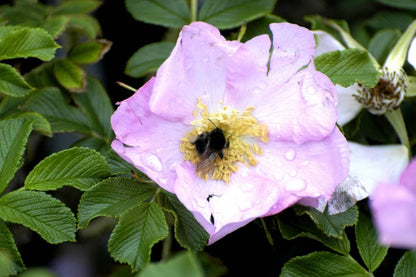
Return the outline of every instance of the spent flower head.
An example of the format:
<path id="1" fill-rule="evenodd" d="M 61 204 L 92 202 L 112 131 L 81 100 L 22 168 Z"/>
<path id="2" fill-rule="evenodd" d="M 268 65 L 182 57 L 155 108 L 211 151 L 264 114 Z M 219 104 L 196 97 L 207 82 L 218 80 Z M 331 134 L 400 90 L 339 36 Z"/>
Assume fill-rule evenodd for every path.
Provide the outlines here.
<path id="1" fill-rule="evenodd" d="M 214 26 L 200 22 L 195 22 L 182 28 L 175 47 L 169 57 L 158 70 L 156 76 L 151 79 L 131 97 L 121 102 L 111 121 L 116 137 L 112 144 L 113 149 L 123 158 L 134 165 L 167 191 L 174 193 L 210 235 L 210 244 L 258 217 L 275 214 L 296 203 L 315 206 L 323 199 L 328 200 L 338 184 L 344 180 L 348 172 L 348 146 L 346 140 L 335 125 L 337 118 L 336 104 L 337 100 L 335 88 L 331 81 L 314 67 L 315 42 L 312 32 L 302 27 L 287 23 L 271 24 L 272 40 L 266 35 L 260 35 L 244 43 L 226 40 Z"/>

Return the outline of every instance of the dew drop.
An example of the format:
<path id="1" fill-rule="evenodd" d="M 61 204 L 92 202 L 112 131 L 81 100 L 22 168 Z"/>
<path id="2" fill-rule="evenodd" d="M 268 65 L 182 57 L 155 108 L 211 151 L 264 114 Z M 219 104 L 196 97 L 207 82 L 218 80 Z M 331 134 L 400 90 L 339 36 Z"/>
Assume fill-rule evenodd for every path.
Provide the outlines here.
<path id="1" fill-rule="evenodd" d="M 294 180 L 290 180 L 286 186 L 286 190 L 292 192 L 298 192 L 304 190 L 306 187 L 306 181 L 302 179 L 292 179 Z"/>
<path id="2" fill-rule="evenodd" d="M 163 186 L 167 185 L 168 181 L 168 179 L 163 177 L 159 177 L 161 178 L 158 178 L 158 183 Z"/>
<path id="3" fill-rule="evenodd" d="M 309 163 L 309 161 L 305 160 L 304 162 L 303 160 L 301 164 L 304 166 L 308 165 Z"/>
<path id="4" fill-rule="evenodd" d="M 293 177 L 296 176 L 297 172 L 296 170 L 291 170 L 289 173 L 289 175 Z"/>
<path id="5" fill-rule="evenodd" d="M 145 153 L 141 158 L 141 160 L 144 166 L 154 171 L 160 172 L 162 169 L 162 164 L 159 158 L 153 154 L 149 153 Z"/>
<path id="6" fill-rule="evenodd" d="M 285 154 L 285 158 L 289 161 L 293 161 L 295 159 L 296 155 L 296 151 L 293 149 L 289 149 Z"/>

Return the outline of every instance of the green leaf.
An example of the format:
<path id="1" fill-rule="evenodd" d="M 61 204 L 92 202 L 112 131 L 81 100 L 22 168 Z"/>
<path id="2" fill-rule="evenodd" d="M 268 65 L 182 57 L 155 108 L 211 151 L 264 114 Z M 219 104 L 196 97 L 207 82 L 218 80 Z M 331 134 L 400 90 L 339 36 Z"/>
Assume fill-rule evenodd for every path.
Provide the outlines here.
<path id="1" fill-rule="evenodd" d="M 112 44 L 110 41 L 103 39 L 93 40 L 77 44 L 70 50 L 67 56 L 70 60 L 77 64 L 88 64 L 98 62 L 103 56 L 110 48 Z"/>
<path id="2" fill-rule="evenodd" d="M 329 215 L 326 211 L 322 213 L 317 210 L 312 208 L 307 208 L 306 212 L 317 225 L 319 229 L 325 232 L 327 235 L 340 238 L 346 226 L 351 226 L 357 223 L 358 217 L 358 210 L 356 206 L 354 206 L 345 211 L 345 212 L 333 215 Z"/>
<path id="3" fill-rule="evenodd" d="M 45 5 L 28 1 L 16 1 L 14 6 L 9 7 L 4 11 L 3 15 L 5 19 L 7 19 L 8 24 L 13 25 L 25 26 L 30 27 L 39 27 L 44 19 L 47 15 L 47 9 Z"/>
<path id="4" fill-rule="evenodd" d="M 92 127 L 108 141 L 114 136 L 112 130 L 110 118 L 114 111 L 113 106 L 105 90 L 99 81 L 91 76 L 87 76 L 86 81 L 87 79 L 86 93 L 78 94 L 73 94 L 72 97 L 76 103 L 87 116 L 92 125 Z"/>
<path id="5" fill-rule="evenodd" d="M 99 183 L 91 189 L 84 193 L 81 198 L 79 206 L 78 221 L 79 228 L 83 228 L 87 227 L 90 221 L 98 216 L 119 217 L 128 210 L 137 206 L 144 201 L 152 197 L 156 192 L 156 186 L 139 182 L 135 179 L 122 177 L 113 177 L 105 180 Z"/>
<path id="6" fill-rule="evenodd" d="M 18 277 L 59 277 L 53 271 L 46 268 L 38 267 L 40 268 L 30 268 L 21 273 Z"/>
<path id="7" fill-rule="evenodd" d="M 112 233 L 109 240 L 108 249 L 111 255 L 116 261 L 128 263 L 134 270 L 138 270 L 147 264 L 150 260 L 151 247 L 157 242 L 168 236 L 168 229 L 163 212 L 159 206 L 154 202 L 150 203 L 141 203 L 136 207 L 129 210 L 121 216 L 118 223 Z"/>
<path id="8" fill-rule="evenodd" d="M 393 275 L 395 277 L 406 277 L 415 276 L 416 270 L 416 250 L 412 250 L 414 251 L 407 251 L 402 257 L 397 264 Z"/>
<path id="9" fill-rule="evenodd" d="M 28 93 L 32 88 L 17 71 L 16 69 L 11 66 L 6 64 L 0 63 L 0 93 L 10 96 L 17 97 L 22 97 L 28 94 Z"/>
<path id="10" fill-rule="evenodd" d="M 227 29 L 237 27 L 245 22 L 259 18 L 273 11 L 276 0 L 259 0 L 255 1 L 249 0 L 230 0 L 226 1 L 210 0 L 205 0 L 200 9 L 197 19 L 214 25 L 220 29 Z"/>
<path id="11" fill-rule="evenodd" d="M 55 190 L 65 185 L 68 186 L 72 186 L 83 191 L 87 190 L 109 175 L 109 169 L 106 161 L 104 157 L 96 151 L 89 148 L 83 148 L 75 147 L 52 154 L 37 164 L 34 169 L 30 172 L 25 181 L 25 187 L 32 190 Z"/>
<path id="12" fill-rule="evenodd" d="M 110 171 L 112 175 L 126 174 L 130 174 L 135 168 L 134 166 L 127 162 L 123 159 L 111 148 L 110 148 L 103 153 L 104 157 L 105 156 L 110 168 Z"/>
<path id="13" fill-rule="evenodd" d="M 395 29 L 386 29 L 378 32 L 371 38 L 368 48 L 369 52 L 375 57 L 380 64 L 383 64 L 386 58 L 395 45 L 399 39 L 401 35 L 399 31 Z"/>
<path id="14" fill-rule="evenodd" d="M 322 54 L 314 59 L 315 65 L 317 70 L 320 71 L 329 77 L 331 81 L 344 87 L 348 87 L 355 83 L 361 83 L 369 87 L 373 87 L 377 84 L 380 74 L 377 67 L 372 63 L 371 59 L 366 51 L 352 48 L 341 51 L 334 51 Z"/>
<path id="15" fill-rule="evenodd" d="M 397 29 L 404 32 L 414 19 L 414 17 L 406 13 L 398 11 L 381 11 L 376 13 L 376 14 L 366 21 L 367 26 L 371 27 L 375 30 L 390 29 Z"/>
<path id="16" fill-rule="evenodd" d="M 18 105 L 19 105 L 25 100 L 22 96 L 22 98 L 15 97 L 3 96 L 0 101 L 0 118 L 3 118 L 13 114 L 18 110 Z"/>
<path id="17" fill-rule="evenodd" d="M 43 192 L 29 191 L 14 191 L 3 195 L 0 199 L 0 216 L 3 220 L 24 225 L 37 233 L 48 242 L 54 244 L 66 241 L 75 241 L 75 227 L 76 223 L 75 218 L 70 209 L 65 206 L 62 202 Z"/>
<path id="18" fill-rule="evenodd" d="M 65 28 L 68 24 L 69 18 L 65 16 L 49 16 L 43 23 L 41 27 L 47 31 L 51 36 L 55 38 L 57 37 L 64 32 Z"/>
<path id="19" fill-rule="evenodd" d="M 331 249 L 339 253 L 344 255 L 348 255 L 350 251 L 350 243 L 346 234 L 344 231 L 341 233 L 340 238 L 328 236 L 324 232 L 317 228 L 317 227 L 314 223 L 307 215 L 297 216 L 293 213 L 287 211 L 278 215 L 278 223 L 279 229 L 284 239 L 291 240 L 300 237 L 306 237 L 320 242 Z"/>
<path id="20" fill-rule="evenodd" d="M 62 59 L 56 61 L 54 65 L 54 74 L 56 78 L 61 85 L 68 90 L 72 92 L 84 92 L 86 85 L 86 74 L 84 70 L 80 67 L 68 59 Z"/>
<path id="21" fill-rule="evenodd" d="M 322 251 L 320 252 L 315 252 L 308 255 L 294 258 L 287 262 L 282 269 L 280 277 L 297 277 L 301 276 L 316 277 L 352 276 L 357 277 L 368 277 L 369 273 L 354 260 L 352 258 Z"/>
<path id="22" fill-rule="evenodd" d="M 19 112 L 17 116 L 18 117 L 22 117 L 33 124 L 33 129 L 37 132 L 50 137 L 52 136 L 52 132 L 51 127 L 47 119 L 40 114 L 35 112 Z"/>
<path id="23" fill-rule="evenodd" d="M 357 246 L 360 254 L 365 264 L 370 272 L 374 272 L 378 267 L 384 259 L 388 252 L 388 248 L 380 245 L 378 241 L 377 233 L 373 226 L 370 218 L 365 214 L 362 211 L 359 216 L 359 220 L 356 226 L 355 230 Z"/>
<path id="24" fill-rule="evenodd" d="M 185 208 L 182 203 L 180 203 L 176 196 L 167 192 L 163 191 L 163 194 L 159 194 L 160 197 L 158 198 L 159 202 L 163 209 L 169 211 L 174 215 L 175 219 L 175 237 L 179 244 L 183 247 L 196 252 L 201 251 L 207 243 L 209 238 L 209 235 L 199 223 L 195 219 L 192 213 Z"/>
<path id="25" fill-rule="evenodd" d="M 4 222 L 0 220 L 0 276 L 8 276 L 17 274 L 20 271 L 24 269 L 24 265 L 17 247 L 12 234 L 11 233 Z"/>
<path id="26" fill-rule="evenodd" d="M 163 62 L 170 54 L 175 45 L 174 43 L 168 42 L 160 42 L 156 43 L 149 44 L 141 48 L 130 57 L 127 63 L 125 70 L 126 74 L 132 77 L 142 77 L 148 73 L 156 71 Z"/>
<path id="27" fill-rule="evenodd" d="M 6 117 L 3 118 L 6 119 L 23 118 L 32 123 L 32 127 L 35 131 L 47 136 L 51 137 L 52 133 L 50 125 L 46 118 L 39 114 L 40 113 L 32 112 L 23 112 L 19 110 L 15 110 L 15 111 L 11 113 Z"/>
<path id="28" fill-rule="evenodd" d="M 28 121 L 23 118 L 12 119 L 4 120 L 0 121 L 0 189 L 0 193 L 4 191 L 8 184 L 12 179 L 15 173 L 20 166 L 22 162 L 22 158 L 25 148 L 28 137 L 32 130 L 32 123 Z"/>
<path id="29" fill-rule="evenodd" d="M 181 252 L 176 254 L 168 260 L 156 263 L 152 263 L 146 266 L 138 275 L 138 277 L 158 277 L 162 276 L 177 277 L 204 277 L 205 275 L 199 262 L 195 254 L 191 252 Z"/>
<path id="30" fill-rule="evenodd" d="M 191 20 L 190 17 L 190 11 L 188 6 L 185 0 L 172 0 L 168 1 L 162 0 L 126 0 L 125 2 L 128 12 L 137 20 L 166 27 L 180 28 L 184 25 L 189 24 Z"/>
<path id="31" fill-rule="evenodd" d="M 52 12 L 52 14 L 57 15 L 77 14 L 78 13 L 87 13 L 91 12 L 100 6 L 102 2 L 97 0 L 73 0 L 69 1 L 65 1 L 63 2 L 55 8 Z"/>
<path id="32" fill-rule="evenodd" d="M 53 63 L 44 63 L 39 66 L 33 69 L 32 71 L 25 75 L 26 80 L 30 85 L 39 89 L 39 88 L 52 87 L 58 87 L 60 86 L 56 79 L 54 75 L 53 68 Z"/>
<path id="33" fill-rule="evenodd" d="M 269 15 L 269 14 L 262 17 L 247 24 L 247 29 L 242 40 L 244 42 L 256 36 L 263 34 L 268 34 L 271 38 L 271 32 L 269 28 L 270 23 L 275 23 L 286 22 L 286 20 L 278 16 L 274 15 Z"/>
<path id="34" fill-rule="evenodd" d="M 401 1 L 393 0 L 375 0 L 383 4 L 394 7 L 406 9 L 412 10 L 416 10 L 416 1 L 412 0 L 399 0 Z"/>
<path id="35" fill-rule="evenodd" d="M 343 40 L 339 33 L 328 25 L 328 19 L 324 18 L 319 15 L 308 15 L 310 16 L 305 16 L 304 20 L 312 25 L 311 26 L 311 30 L 321 30 L 326 32 L 330 34 L 340 42 L 342 43 Z M 332 20 L 336 23 L 344 30 L 349 33 L 349 28 L 348 23 L 344 20 Z"/>
<path id="36" fill-rule="evenodd" d="M 83 34 L 85 34 L 88 38 L 93 39 L 94 39 L 101 34 L 101 28 L 99 23 L 97 19 L 90 15 L 84 14 L 74 14 L 69 17 L 69 21 L 67 27 L 68 29 L 72 29 L 78 31 L 79 31 Z"/>
<path id="37" fill-rule="evenodd" d="M 44 116 L 49 122 L 54 132 L 70 132 L 75 131 L 83 133 L 89 133 L 91 130 L 90 124 L 84 114 L 79 110 L 74 107 L 69 105 L 65 99 L 64 96 L 60 90 L 56 88 L 45 88 L 37 91 L 31 95 L 23 106 L 24 109 L 37 112 Z"/>
<path id="38" fill-rule="evenodd" d="M 72 146 L 81 147 L 87 147 L 96 150 L 102 154 L 104 150 L 109 148 L 109 146 L 107 142 L 101 138 L 95 137 L 85 137 L 75 142 Z"/>
<path id="39" fill-rule="evenodd" d="M 0 26 L 0 60 L 7 59 L 35 57 L 47 62 L 55 57 L 55 51 L 59 46 L 45 30 L 38 28 L 18 27 L 4 26 Z"/>

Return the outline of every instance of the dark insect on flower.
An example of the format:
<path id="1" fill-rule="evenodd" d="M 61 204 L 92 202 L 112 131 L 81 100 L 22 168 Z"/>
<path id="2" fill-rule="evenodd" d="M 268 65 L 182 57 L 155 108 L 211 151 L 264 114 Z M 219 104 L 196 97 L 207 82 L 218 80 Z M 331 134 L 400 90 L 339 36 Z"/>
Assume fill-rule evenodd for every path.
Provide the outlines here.
<path id="1" fill-rule="evenodd" d="M 230 143 L 226 139 L 223 130 L 216 126 L 212 121 L 208 119 L 215 127 L 212 131 L 208 131 L 198 135 L 197 139 L 193 143 L 197 152 L 200 157 L 200 160 L 197 165 L 197 172 L 203 176 L 212 171 L 214 167 L 214 163 L 218 155 L 222 160 L 224 157 L 223 149 L 228 148 Z"/>

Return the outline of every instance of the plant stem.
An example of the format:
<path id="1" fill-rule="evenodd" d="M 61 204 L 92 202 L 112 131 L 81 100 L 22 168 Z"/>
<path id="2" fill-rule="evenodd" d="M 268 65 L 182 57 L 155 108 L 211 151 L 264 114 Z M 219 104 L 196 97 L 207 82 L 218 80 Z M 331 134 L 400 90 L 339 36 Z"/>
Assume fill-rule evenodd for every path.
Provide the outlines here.
<path id="1" fill-rule="evenodd" d="M 385 114 L 388 120 L 391 124 L 399 137 L 400 140 L 403 145 L 407 147 L 409 152 L 409 156 L 411 157 L 411 150 L 408 136 L 405 123 L 400 109 L 401 108 L 394 110 L 386 112 Z"/>
<path id="2" fill-rule="evenodd" d="M 190 0 L 191 19 L 191 22 L 197 21 L 197 14 L 198 4 L 198 0 Z"/>

